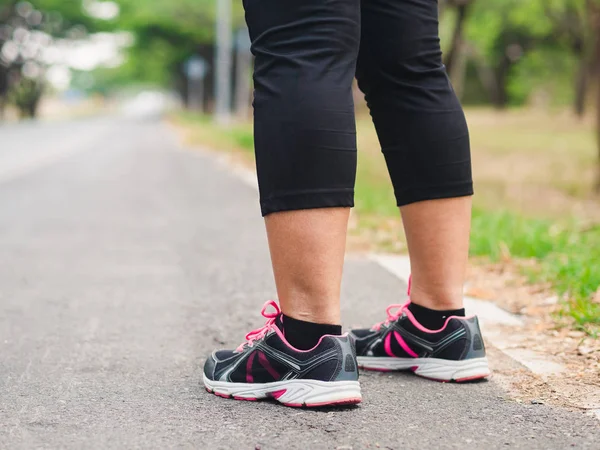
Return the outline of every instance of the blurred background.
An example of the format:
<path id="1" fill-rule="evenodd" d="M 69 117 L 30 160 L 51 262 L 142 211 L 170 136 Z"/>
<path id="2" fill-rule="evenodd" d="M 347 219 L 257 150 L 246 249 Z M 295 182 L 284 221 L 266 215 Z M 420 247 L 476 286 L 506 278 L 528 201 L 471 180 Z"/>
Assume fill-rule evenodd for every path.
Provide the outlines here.
<path id="1" fill-rule="evenodd" d="M 600 322 L 600 110 L 600 0 L 439 0 L 441 36 L 445 63 L 456 90 L 466 108 L 471 129 L 476 189 L 472 244 L 472 258 L 487 270 L 485 277 L 513 273 L 512 283 L 538 286 L 553 321 L 595 336 Z M 6 124 L 22 120 L 63 120 L 100 115 L 161 115 L 189 145 L 200 145 L 225 152 L 243 164 L 252 165 L 251 82 L 252 59 L 240 0 L 36 0 L 24 1 L 0 0 L 0 120 Z M 353 248 L 403 252 L 403 238 L 398 235 L 399 221 L 379 145 L 359 90 L 355 91 L 360 152 L 355 211 L 352 228 Z M 510 300 L 508 307 L 526 313 L 531 304 Z M 479 291 L 481 297 L 503 295 Z"/>

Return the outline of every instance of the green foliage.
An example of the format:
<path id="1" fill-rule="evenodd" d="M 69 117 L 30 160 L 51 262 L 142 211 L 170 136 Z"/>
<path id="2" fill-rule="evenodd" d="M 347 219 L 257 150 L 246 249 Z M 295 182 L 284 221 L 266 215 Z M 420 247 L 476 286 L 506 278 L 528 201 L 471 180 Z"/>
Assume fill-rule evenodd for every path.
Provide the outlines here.
<path id="1" fill-rule="evenodd" d="M 191 56 L 198 53 L 200 45 L 209 45 L 213 42 L 215 33 L 215 0 L 147 0 L 143 2 L 136 0 L 117 0 L 121 8 L 120 24 L 123 29 L 132 32 L 135 41 L 128 54 L 128 61 L 123 70 L 127 77 L 131 79 L 165 85 L 174 82 L 181 71 L 184 62 Z M 242 24 L 243 18 L 241 3 L 233 1 L 233 24 L 236 28 Z"/>
<path id="2" fill-rule="evenodd" d="M 242 123 L 230 124 L 225 127 L 219 126 L 215 124 L 211 116 L 188 112 L 182 112 L 173 119 L 190 130 L 190 138 L 193 143 L 201 143 L 217 150 L 240 151 L 253 159 L 254 149 L 254 141 L 252 127 L 250 123 Z"/>
<path id="3" fill-rule="evenodd" d="M 39 102 L 43 94 L 43 86 L 34 80 L 28 79 L 23 79 L 19 84 L 15 86 L 10 95 L 10 99 L 19 110 L 22 118 L 32 118 L 36 116 L 38 105 L 39 107 Z"/>
<path id="4" fill-rule="evenodd" d="M 528 101 L 532 95 L 542 91 L 552 98 L 553 104 L 565 104 L 571 102 L 574 96 L 574 82 L 579 66 L 578 61 L 591 45 L 592 39 L 586 13 L 586 0 L 475 0 L 472 4 L 468 23 L 465 32 L 468 43 L 489 67 L 497 74 L 500 89 L 506 89 L 509 104 L 519 105 Z M 451 13 L 443 21 L 454 21 Z M 582 46 L 587 49 L 578 50 Z"/>
<path id="5" fill-rule="evenodd" d="M 513 67 L 510 77 L 507 82 L 507 88 L 512 104 L 520 105 L 528 102 L 536 94 L 543 94 L 546 98 L 545 103 L 555 106 L 569 105 L 573 100 L 574 92 L 574 79 L 578 65 L 577 57 L 563 47 L 539 47 L 533 49 L 526 54 L 520 62 Z"/>
<path id="6" fill-rule="evenodd" d="M 84 10 L 82 0 L 32 0 L 28 1 L 6 0 L 0 3 L 0 48 L 7 44 L 12 44 L 12 48 L 18 50 L 0 55 L 0 108 L 6 104 L 6 99 L 11 100 L 23 116 L 34 117 L 45 86 L 44 74 L 47 64 L 43 56 L 43 46 L 58 38 L 73 39 L 84 38 L 88 33 L 113 29 L 115 24 L 91 18 Z"/>
<path id="7" fill-rule="evenodd" d="M 600 324 L 600 304 L 591 302 L 592 297 L 600 285 L 600 271 L 597 266 L 600 259 L 600 227 L 584 230 L 576 223 L 570 223 L 560 226 L 550 221 L 528 218 L 506 211 L 494 212 L 478 209 L 473 214 L 471 245 L 472 255 L 488 256 L 494 260 L 498 260 L 503 256 L 522 258 L 534 258 L 538 264 L 527 272 L 532 281 L 548 282 L 552 284 L 559 295 L 567 294 L 566 311 L 582 326 L 589 324 Z"/>

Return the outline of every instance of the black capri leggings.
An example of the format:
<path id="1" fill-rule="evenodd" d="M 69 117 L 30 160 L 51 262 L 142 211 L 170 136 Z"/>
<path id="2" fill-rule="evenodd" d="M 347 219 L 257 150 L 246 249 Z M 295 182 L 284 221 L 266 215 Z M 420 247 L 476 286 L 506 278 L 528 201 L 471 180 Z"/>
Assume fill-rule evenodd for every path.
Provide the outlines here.
<path id="1" fill-rule="evenodd" d="M 367 100 L 394 188 L 398 206 L 430 199 L 465 196 L 473 194 L 468 130 L 461 106 L 452 88 L 442 63 L 438 32 L 437 0 L 243 0 L 255 59 L 254 83 L 255 149 L 263 215 L 280 211 L 312 208 L 353 206 L 356 169 L 356 133 L 352 87 L 354 76 Z"/>

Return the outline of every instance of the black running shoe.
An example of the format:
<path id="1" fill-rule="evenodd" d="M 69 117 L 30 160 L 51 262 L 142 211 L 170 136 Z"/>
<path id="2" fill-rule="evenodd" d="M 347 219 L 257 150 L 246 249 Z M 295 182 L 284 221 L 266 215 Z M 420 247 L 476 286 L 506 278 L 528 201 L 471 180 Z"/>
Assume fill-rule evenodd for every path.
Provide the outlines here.
<path id="1" fill-rule="evenodd" d="M 246 335 L 246 341 L 234 351 L 215 351 L 205 363 L 203 380 L 207 391 L 222 397 L 240 400 L 255 400 L 272 398 L 287 406 L 300 407 L 304 406 L 309 407 L 356 404 L 361 402 L 361 396 L 355 350 L 348 335 L 340 336 L 323 336 L 317 345 L 311 350 L 303 351 L 296 349 L 288 343 L 279 327 L 281 312 L 277 304 L 273 301 L 265 303 L 261 314 L 268 319 L 265 326 Z M 274 308 L 276 312 L 266 312 L 269 306 Z"/>
<path id="2" fill-rule="evenodd" d="M 438 381 L 446 382 L 450 381 L 461 382 L 474 380 L 488 377 L 491 373 L 489 367 L 477 317 L 449 317 L 444 326 L 438 330 L 430 330 L 419 324 L 408 308 L 410 302 L 403 305 L 390 305 L 387 310 L 388 318 L 370 329 L 351 330 L 350 334 L 354 337 L 359 368 L 382 371 L 412 370 L 416 375 Z"/>

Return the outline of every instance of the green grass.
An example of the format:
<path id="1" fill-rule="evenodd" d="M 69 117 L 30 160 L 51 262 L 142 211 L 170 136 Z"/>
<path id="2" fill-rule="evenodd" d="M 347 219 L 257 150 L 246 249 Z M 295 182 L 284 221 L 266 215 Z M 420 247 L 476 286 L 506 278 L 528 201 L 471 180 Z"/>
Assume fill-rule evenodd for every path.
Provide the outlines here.
<path id="1" fill-rule="evenodd" d="M 471 245 L 471 255 L 486 256 L 493 260 L 499 260 L 507 251 L 511 258 L 533 258 L 538 262 L 533 268 L 528 267 L 524 270 L 532 282 L 549 282 L 560 296 L 564 296 L 564 313 L 569 314 L 579 326 L 589 331 L 600 325 L 600 303 L 595 303 L 591 300 L 600 285 L 600 226 L 584 230 L 579 224 L 572 222 L 562 225 L 546 220 L 527 218 L 508 211 L 494 212 L 476 209 L 473 214 Z"/>
<path id="2" fill-rule="evenodd" d="M 592 333 L 600 329 L 600 304 L 592 302 L 592 297 L 600 285 L 600 227 L 584 229 L 574 220 L 559 223 L 555 220 L 528 217 L 518 212 L 509 210 L 495 211 L 477 206 L 473 213 L 471 252 L 472 256 L 485 256 L 494 262 L 508 255 L 513 259 L 533 259 L 538 263 L 534 265 L 524 265 L 524 269 L 531 282 L 549 282 L 563 300 L 562 314 L 572 317 L 578 327 Z M 380 235 L 383 227 L 391 228 L 383 237 L 378 238 L 376 244 L 387 250 L 394 249 L 394 242 L 399 234 L 399 222 L 388 223 L 392 218 L 398 220 L 398 212 L 385 164 L 374 141 L 372 133 L 363 122 L 359 122 L 359 159 L 355 197 L 356 209 L 359 219 L 359 228 L 371 236 Z M 226 127 L 218 126 L 208 117 L 182 113 L 173 118 L 175 122 L 186 127 L 190 134 L 188 139 L 214 148 L 239 152 L 247 162 L 253 162 L 253 144 L 252 129 L 249 124 L 233 124 Z M 514 140 L 506 139 L 507 144 L 513 145 Z"/>
<path id="3" fill-rule="evenodd" d="M 234 123 L 224 126 L 216 125 L 212 117 L 188 112 L 182 112 L 171 117 L 175 124 L 183 126 L 189 132 L 188 139 L 193 143 L 205 145 L 215 149 L 233 151 L 245 153 L 247 157 L 253 156 L 254 145 L 253 140 L 252 126 L 247 123 Z"/>

